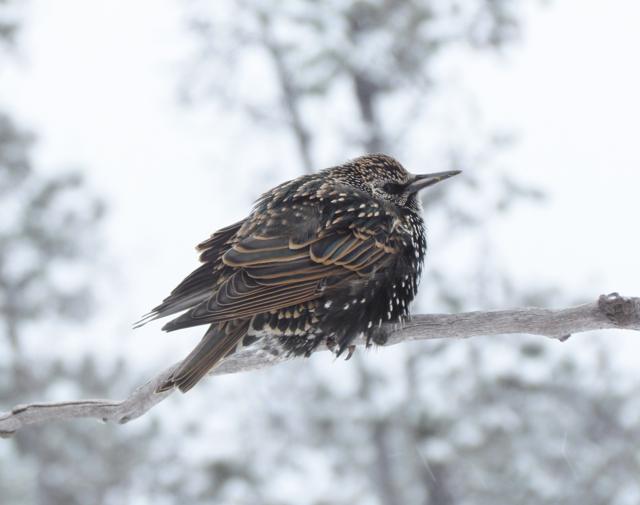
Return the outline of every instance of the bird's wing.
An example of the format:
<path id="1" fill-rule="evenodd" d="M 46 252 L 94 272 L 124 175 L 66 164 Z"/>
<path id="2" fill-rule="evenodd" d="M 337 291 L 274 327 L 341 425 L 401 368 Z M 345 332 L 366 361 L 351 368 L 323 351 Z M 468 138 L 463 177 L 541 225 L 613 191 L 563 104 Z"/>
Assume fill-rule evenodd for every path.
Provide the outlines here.
<path id="1" fill-rule="evenodd" d="M 300 304 L 319 298 L 328 291 L 343 286 L 347 283 L 366 280 L 385 267 L 398 252 L 398 244 L 390 237 L 390 219 L 352 219 L 336 218 L 328 221 L 324 227 L 311 238 L 301 241 L 291 238 L 288 228 L 282 228 L 279 233 L 264 234 L 258 228 L 234 244 L 221 258 L 229 275 L 211 297 L 183 315 L 165 325 L 164 329 L 168 331 L 190 326 L 228 321 Z"/>

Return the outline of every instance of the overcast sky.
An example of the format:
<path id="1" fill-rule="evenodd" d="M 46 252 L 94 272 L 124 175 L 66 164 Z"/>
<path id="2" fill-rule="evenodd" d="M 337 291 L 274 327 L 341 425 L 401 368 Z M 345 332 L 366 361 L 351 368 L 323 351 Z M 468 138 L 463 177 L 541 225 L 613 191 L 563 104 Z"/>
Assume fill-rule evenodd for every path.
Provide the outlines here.
<path id="1" fill-rule="evenodd" d="M 4 71 L 0 104 L 13 110 L 23 124 L 33 128 L 40 137 L 37 160 L 50 171 L 70 166 L 85 169 L 89 183 L 103 193 L 109 204 L 106 243 L 117 285 L 127 294 L 101 310 L 91 342 L 96 349 L 113 345 L 113 334 L 119 347 L 138 349 L 152 341 L 147 357 L 159 364 L 177 349 L 185 354 L 192 342 L 161 335 L 155 326 L 132 332 L 126 324 L 150 308 L 195 264 L 193 245 L 213 231 L 248 211 L 248 193 L 257 196 L 266 187 L 244 185 L 241 199 L 232 190 L 221 193 L 211 188 L 242 174 L 243 166 L 222 166 L 227 124 L 217 132 L 177 105 L 176 84 L 181 73 L 179 64 L 190 46 L 183 32 L 180 2 L 168 0 L 109 1 L 65 0 L 31 0 L 20 51 L 13 69 Z M 571 293 L 582 293 L 585 300 L 613 290 L 640 296 L 638 217 L 640 213 L 640 64 L 640 3 L 627 0 L 565 0 L 530 9 L 522 43 L 501 58 L 454 60 L 440 70 L 461 83 L 471 83 L 474 96 L 489 124 L 514 130 L 519 140 L 508 156 L 508 164 L 521 179 L 534 181 L 551 195 L 547 206 L 519 206 L 492 233 L 501 246 L 499 255 L 520 282 L 547 282 L 566 286 Z M 618 356 L 631 365 L 639 347 L 628 353 L 633 337 L 616 335 L 616 342 L 626 342 Z"/>

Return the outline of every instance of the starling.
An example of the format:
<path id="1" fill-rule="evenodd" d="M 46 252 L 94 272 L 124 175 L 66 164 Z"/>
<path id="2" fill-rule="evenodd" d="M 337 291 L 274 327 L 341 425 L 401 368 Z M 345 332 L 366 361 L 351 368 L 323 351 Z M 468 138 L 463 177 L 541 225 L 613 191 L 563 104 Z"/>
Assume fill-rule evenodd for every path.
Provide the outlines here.
<path id="1" fill-rule="evenodd" d="M 158 390 L 163 391 L 177 386 L 183 393 L 190 389 L 226 356 L 261 339 L 268 338 L 272 349 L 282 353 L 309 356 L 322 342 L 339 355 L 348 349 L 356 336 L 363 334 L 369 343 L 383 323 L 402 321 L 408 314 L 409 305 L 415 296 L 426 250 L 426 241 L 418 191 L 459 173 L 455 171 L 418 175 L 409 174 L 397 160 L 384 154 L 369 154 L 322 171 L 283 183 L 262 195 L 247 218 L 219 230 L 197 247 L 202 265 L 185 278 L 164 301 L 143 318 L 138 325 L 184 311 L 165 325 L 162 330 L 169 331 L 200 325 L 209 325 L 204 337 Z"/>

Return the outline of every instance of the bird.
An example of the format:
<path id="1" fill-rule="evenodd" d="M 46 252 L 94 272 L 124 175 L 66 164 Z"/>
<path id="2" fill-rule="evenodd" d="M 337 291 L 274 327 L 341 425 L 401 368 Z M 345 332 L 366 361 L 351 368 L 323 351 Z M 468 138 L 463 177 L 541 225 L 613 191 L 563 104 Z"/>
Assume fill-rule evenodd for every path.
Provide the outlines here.
<path id="1" fill-rule="evenodd" d="M 246 218 L 218 230 L 197 246 L 201 265 L 186 277 L 162 302 L 136 323 L 136 327 L 157 319 L 181 313 L 164 325 L 161 330 L 169 332 L 195 326 L 209 325 L 201 341 L 158 388 L 158 393 L 175 388 L 187 392 L 226 357 L 263 339 L 267 338 L 274 353 L 308 357 L 322 343 L 339 356 L 348 351 L 351 356 L 354 338 L 363 335 L 368 346 L 385 323 L 400 323 L 408 317 L 410 304 L 416 295 L 427 248 L 419 191 L 460 173 L 456 170 L 416 175 L 410 173 L 393 157 L 383 154 L 367 154 L 341 164 L 282 183 L 261 195 Z"/>

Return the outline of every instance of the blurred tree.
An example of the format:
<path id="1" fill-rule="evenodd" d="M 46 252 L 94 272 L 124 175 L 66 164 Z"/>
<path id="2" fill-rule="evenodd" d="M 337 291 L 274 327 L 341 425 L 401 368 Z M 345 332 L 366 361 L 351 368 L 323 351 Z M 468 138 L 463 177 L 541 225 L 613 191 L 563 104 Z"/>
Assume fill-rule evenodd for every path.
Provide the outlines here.
<path id="1" fill-rule="evenodd" d="M 7 116 L 0 113 L 0 214 L 4 217 L 0 225 L 0 404 L 7 406 L 34 399 L 55 396 L 56 391 L 67 391 L 69 396 L 108 396 L 128 379 L 122 364 L 110 368 L 107 363 L 96 364 L 90 357 L 73 360 L 57 349 L 64 344 L 61 321 L 83 321 L 90 312 L 92 290 L 91 259 L 96 250 L 96 228 L 102 213 L 102 204 L 85 189 L 79 176 L 72 173 L 47 178 L 34 170 L 28 154 L 32 141 L 31 135 L 19 131 Z M 106 503 L 108 497 L 123 493 L 130 483 L 131 470 L 145 453 L 145 443 L 152 435 L 152 430 L 147 429 L 128 434 L 109 426 L 99 437 L 95 437 L 95 427 L 81 423 L 50 426 L 43 430 L 26 430 L 16 436 L 11 448 L 2 447 L 5 456 L 0 464 L 0 493 L 3 503 L 71 504 Z"/>
<path id="2" fill-rule="evenodd" d="M 199 39 L 200 44 L 194 72 L 187 74 L 185 96 L 195 100 L 212 96 L 212 91 L 241 105 L 253 118 L 280 124 L 295 141 L 302 166 L 308 171 L 318 168 L 314 158 L 314 145 L 323 141 L 322 134 L 347 146 L 347 151 L 358 152 L 399 151 L 408 138 L 406 129 L 422 119 L 428 93 L 434 88 L 434 65 L 439 58 L 464 44 L 476 50 L 499 49 L 519 36 L 519 12 L 526 2 L 484 0 L 432 2 L 387 0 L 350 2 L 295 0 L 290 2 L 241 0 L 218 3 L 200 0 L 188 0 L 190 26 Z M 256 93 L 255 87 L 239 85 L 248 78 L 248 64 L 256 71 L 255 54 L 268 60 L 272 69 L 268 74 L 273 83 L 261 82 L 267 93 Z M 335 97 L 350 102 L 347 107 L 332 101 L 333 108 L 327 109 L 326 102 Z M 327 118 L 332 122 L 329 128 L 323 127 Z"/>
<path id="3" fill-rule="evenodd" d="M 8 46 L 12 46 L 18 27 L 18 15 L 19 11 L 17 8 L 16 2 L 11 0 L 0 0 L 0 44 Z"/>
<path id="4" fill-rule="evenodd" d="M 55 397 L 62 392 L 67 396 L 109 396 L 136 383 L 120 363 L 113 365 L 103 362 L 98 366 L 90 356 L 72 358 L 64 349 L 64 322 L 83 322 L 90 313 L 95 280 L 95 266 L 91 259 L 98 255 L 98 229 L 104 206 L 86 187 L 78 173 L 72 172 L 47 176 L 36 170 L 30 155 L 34 135 L 20 130 L 8 115 L 0 111 L 0 269 L 0 404 L 5 408 L 25 401 Z M 0 446 L 0 501 L 3 505 L 18 504 L 63 505 L 126 502 L 136 473 L 131 470 L 147 459 L 148 442 L 154 437 L 155 429 L 147 424 L 127 434 L 117 427 L 100 427 L 100 436 L 96 436 L 95 427 L 81 422 L 64 425 L 52 425 L 40 430 L 26 430 Z M 5 48 L 12 49 L 18 31 L 17 18 L 6 13 L 10 5 L 0 1 L 0 39 L 8 43 Z"/>
<path id="5" fill-rule="evenodd" d="M 356 355 L 348 393 L 310 363 L 297 363 L 269 374 L 269 389 L 279 395 L 253 398 L 254 414 L 242 424 L 243 444 L 254 443 L 257 453 L 247 460 L 235 455 L 208 468 L 223 468 L 205 495 L 223 498 L 220 480 L 241 481 L 258 492 L 264 503 L 356 503 L 360 504 L 545 503 L 605 503 L 615 491 L 621 503 L 638 490 L 637 486 L 616 492 L 638 468 L 637 456 L 619 447 L 619 434 L 634 438 L 628 423 L 615 414 L 603 416 L 599 404 L 611 401 L 612 412 L 621 413 L 632 406 L 624 394 L 608 396 L 607 389 L 586 386 L 595 377 L 583 366 L 584 376 L 575 374 L 576 362 L 552 367 L 550 346 L 526 341 L 520 345 L 498 339 L 491 341 L 404 346 L 404 350 L 385 351 L 388 367 L 381 371 Z M 286 160 L 309 171 L 323 166 L 319 161 L 329 149 L 339 161 L 345 153 L 385 151 L 404 159 L 422 159 L 427 148 L 415 149 L 411 143 L 424 143 L 425 133 L 439 129 L 429 113 L 446 83 L 437 75 L 438 64 L 447 56 L 499 51 L 518 38 L 525 2 L 482 0 L 433 2 L 427 1 L 362 0 L 353 2 L 246 0 L 219 2 L 191 0 L 186 3 L 190 28 L 200 48 L 185 81 L 184 96 L 199 105 L 211 101 L 240 106 L 263 132 L 251 138 L 289 136 L 296 154 Z M 466 147 L 460 140 L 440 136 L 449 146 L 435 170 L 465 169 L 466 187 L 437 188 L 425 202 L 430 219 L 447 221 L 446 231 L 431 235 L 438 251 L 429 257 L 425 278 L 430 310 L 541 303 L 547 305 L 561 297 L 554 289 L 524 290 L 513 285 L 494 254 L 490 228 L 502 214 L 522 199 L 539 201 L 543 195 L 511 178 L 495 159 L 510 137 L 479 130 L 473 133 L 484 140 Z M 583 458 L 607 460 L 587 449 L 595 418 L 599 419 L 600 448 L 625 468 L 623 473 L 606 473 L 577 462 Z M 449 259 L 461 247 L 479 251 L 474 265 L 453 265 Z M 492 370 L 496 355 L 515 353 L 513 360 L 500 371 Z M 266 150 L 258 158 L 265 164 L 277 165 Z M 274 490 L 273 482 L 282 482 L 290 494 Z M 615 378 L 611 369 L 599 369 L 601 377 Z M 561 419 L 552 416 L 562 406 L 567 414 Z M 529 381 L 526 371 L 534 369 L 535 381 Z"/>

